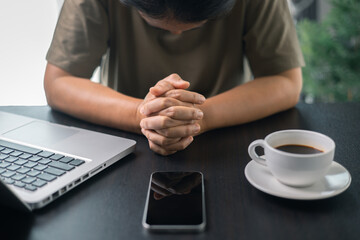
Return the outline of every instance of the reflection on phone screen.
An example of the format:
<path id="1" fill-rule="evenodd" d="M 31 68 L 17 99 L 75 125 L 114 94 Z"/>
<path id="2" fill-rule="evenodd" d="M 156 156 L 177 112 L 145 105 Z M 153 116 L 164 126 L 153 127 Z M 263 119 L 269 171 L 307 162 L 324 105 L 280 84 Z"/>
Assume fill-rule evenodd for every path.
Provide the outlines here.
<path id="1" fill-rule="evenodd" d="M 200 172 L 157 172 L 152 175 L 151 184 L 146 222 L 150 225 L 200 225 L 203 221 L 202 176 Z"/>

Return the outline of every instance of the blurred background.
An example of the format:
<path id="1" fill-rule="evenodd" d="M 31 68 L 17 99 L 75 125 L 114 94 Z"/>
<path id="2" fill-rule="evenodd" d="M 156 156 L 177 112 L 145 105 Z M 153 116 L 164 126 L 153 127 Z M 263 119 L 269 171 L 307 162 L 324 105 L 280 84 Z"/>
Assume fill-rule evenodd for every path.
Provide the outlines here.
<path id="1" fill-rule="evenodd" d="M 303 89 L 302 100 L 308 103 L 317 102 L 335 102 L 360 101 L 360 0 L 288 0 L 290 8 L 295 20 L 298 34 L 306 65 L 303 69 L 303 76 L 304 82 Z"/>
<path id="2" fill-rule="evenodd" d="M 0 106 L 9 105 L 45 105 L 47 104 L 43 87 L 43 80 L 46 63 L 45 57 L 50 44 L 60 10 L 64 0 L 16 0 L 12 1 L 0 0 L 0 7 L 0 85 Z M 94 81 L 98 76 L 98 70 L 94 75 Z"/>
<path id="3" fill-rule="evenodd" d="M 45 105 L 46 103 L 42 82 L 46 62 L 45 57 L 46 53 L 51 41 L 53 31 L 56 24 L 58 14 L 57 1 L 51 0 L 17 0 L 13 1 L 0 1 L 0 77 L 0 105 Z"/>
<path id="4" fill-rule="evenodd" d="M 307 66 L 303 69 L 304 83 L 301 101 L 308 103 L 319 102 L 331 102 L 360 101 L 360 0 L 287 0 L 295 23 Z M 1 31 L 0 44 L 0 105 L 47 105 L 43 88 L 43 76 L 46 63 L 45 56 L 50 44 L 57 19 L 63 0 L 17 0 L 13 1 L 0 1 L 0 27 Z M 96 71 L 92 80 L 96 81 L 98 76 Z"/>

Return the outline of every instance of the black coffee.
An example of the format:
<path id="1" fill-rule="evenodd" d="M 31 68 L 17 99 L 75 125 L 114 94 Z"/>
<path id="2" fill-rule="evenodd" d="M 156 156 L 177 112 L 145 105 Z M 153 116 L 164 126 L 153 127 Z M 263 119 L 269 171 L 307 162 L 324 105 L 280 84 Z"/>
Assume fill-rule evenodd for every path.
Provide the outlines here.
<path id="1" fill-rule="evenodd" d="M 276 147 L 276 149 L 278 149 L 282 151 L 290 153 L 303 154 L 309 154 L 322 153 L 323 151 L 310 146 L 302 145 L 288 144 L 290 145 L 284 145 Z"/>

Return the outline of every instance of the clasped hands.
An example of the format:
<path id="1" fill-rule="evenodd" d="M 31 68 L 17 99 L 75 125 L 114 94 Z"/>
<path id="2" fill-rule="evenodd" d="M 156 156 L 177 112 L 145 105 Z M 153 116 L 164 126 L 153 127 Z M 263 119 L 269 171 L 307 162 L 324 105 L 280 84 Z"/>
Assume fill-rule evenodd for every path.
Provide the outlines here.
<path id="1" fill-rule="evenodd" d="M 182 79 L 176 74 L 172 74 L 158 82 L 155 86 L 151 88 L 143 101 L 137 109 L 141 119 L 140 123 L 141 131 L 148 139 L 150 149 L 159 154 L 164 155 L 170 155 L 189 146 L 193 140 L 193 136 L 199 134 L 201 130 L 201 121 L 203 118 L 203 112 L 196 106 L 205 103 L 205 97 L 200 94 L 186 90 L 190 84 Z"/>

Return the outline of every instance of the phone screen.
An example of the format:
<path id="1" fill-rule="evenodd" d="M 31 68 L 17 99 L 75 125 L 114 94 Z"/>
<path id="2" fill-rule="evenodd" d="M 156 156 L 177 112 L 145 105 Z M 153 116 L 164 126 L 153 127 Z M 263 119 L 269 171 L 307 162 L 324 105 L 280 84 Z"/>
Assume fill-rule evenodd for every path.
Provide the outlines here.
<path id="1" fill-rule="evenodd" d="M 145 207 L 143 222 L 143 226 L 151 230 L 202 230 L 205 226 L 205 213 L 204 192 L 203 175 L 199 172 L 154 172 L 151 176 L 146 206 Z"/>

